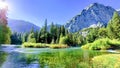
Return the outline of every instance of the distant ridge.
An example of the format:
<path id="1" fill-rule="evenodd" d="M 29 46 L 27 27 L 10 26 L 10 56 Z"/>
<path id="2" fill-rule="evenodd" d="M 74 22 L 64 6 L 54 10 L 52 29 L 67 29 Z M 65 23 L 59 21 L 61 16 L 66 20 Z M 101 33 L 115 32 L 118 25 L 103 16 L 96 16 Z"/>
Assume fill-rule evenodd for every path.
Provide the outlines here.
<path id="1" fill-rule="evenodd" d="M 8 20 L 8 28 L 9 26 L 12 32 L 16 32 L 21 33 L 30 32 L 33 27 L 34 31 L 39 30 L 40 30 L 40 27 L 37 26 L 30 22 L 25 21 L 21 20 L 9 19 Z"/>

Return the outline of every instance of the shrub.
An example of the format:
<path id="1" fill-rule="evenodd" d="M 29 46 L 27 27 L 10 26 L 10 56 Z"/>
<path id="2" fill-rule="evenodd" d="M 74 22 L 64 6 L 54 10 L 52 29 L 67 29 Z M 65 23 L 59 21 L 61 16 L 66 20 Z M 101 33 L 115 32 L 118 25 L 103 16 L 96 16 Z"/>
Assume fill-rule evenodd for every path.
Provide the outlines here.
<path id="1" fill-rule="evenodd" d="M 25 42 L 27 43 L 23 43 L 22 46 L 23 47 L 24 47 L 28 48 L 26 47 L 31 48 L 46 48 L 47 47 L 56 49 L 57 48 L 68 48 L 68 45 L 62 44 L 51 44 L 39 43 L 33 43 Z"/>
<path id="2" fill-rule="evenodd" d="M 62 44 L 51 44 L 50 47 L 51 48 L 55 49 L 62 48 L 68 48 L 68 45 Z"/>
<path id="3" fill-rule="evenodd" d="M 69 40 L 68 37 L 64 36 L 66 37 L 61 37 L 59 43 L 62 44 L 68 44 Z"/>
<path id="4" fill-rule="evenodd" d="M 31 43 L 25 42 L 27 43 L 23 43 L 22 46 L 22 47 L 35 48 L 43 48 L 48 47 L 48 44 L 36 43 Z"/>
<path id="5" fill-rule="evenodd" d="M 115 39 L 111 40 L 107 38 L 102 38 L 104 39 L 99 39 L 93 42 L 94 43 L 89 43 L 85 45 L 84 45 L 80 48 L 84 49 L 97 50 L 102 50 L 111 49 L 109 48 L 113 49 L 117 47 L 120 47 L 120 42 L 119 41 Z"/>

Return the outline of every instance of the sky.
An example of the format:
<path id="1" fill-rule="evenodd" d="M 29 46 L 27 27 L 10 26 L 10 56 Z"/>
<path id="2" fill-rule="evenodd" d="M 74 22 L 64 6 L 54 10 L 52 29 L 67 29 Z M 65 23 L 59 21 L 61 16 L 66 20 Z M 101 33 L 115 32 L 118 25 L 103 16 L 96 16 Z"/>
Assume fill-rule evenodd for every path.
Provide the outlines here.
<path id="1" fill-rule="evenodd" d="M 78 14 L 85 8 L 91 4 L 96 2 L 102 4 L 107 5 L 105 6 L 110 6 L 116 9 L 119 9 L 120 7 L 120 0 L 6 0 L 6 1 L 8 4 L 9 9 L 8 12 L 8 18 L 22 20 L 28 21 L 34 23 L 35 25 L 40 26 L 40 27 L 44 25 L 45 18 L 46 19 L 48 20 L 48 24 L 51 24 L 49 23 L 54 22 L 56 24 L 64 24 L 71 19 L 73 19 L 71 18 Z"/>

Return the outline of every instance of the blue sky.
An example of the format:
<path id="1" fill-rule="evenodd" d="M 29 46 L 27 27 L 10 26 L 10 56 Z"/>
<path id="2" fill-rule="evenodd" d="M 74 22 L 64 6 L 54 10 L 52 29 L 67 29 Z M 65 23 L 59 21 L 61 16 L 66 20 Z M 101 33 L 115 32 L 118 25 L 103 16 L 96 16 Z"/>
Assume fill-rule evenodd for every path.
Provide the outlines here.
<path id="1" fill-rule="evenodd" d="M 73 17 L 81 12 L 84 8 L 88 6 L 92 3 L 96 3 L 95 2 L 106 5 L 111 6 L 116 9 L 119 9 L 120 7 L 120 0 L 6 0 L 9 5 L 8 17 L 13 19 L 17 19 L 22 20 L 29 21 L 39 26 L 43 26 L 45 19 L 48 19 L 48 24 L 50 24 L 52 22 L 60 24 L 64 24 Z"/>

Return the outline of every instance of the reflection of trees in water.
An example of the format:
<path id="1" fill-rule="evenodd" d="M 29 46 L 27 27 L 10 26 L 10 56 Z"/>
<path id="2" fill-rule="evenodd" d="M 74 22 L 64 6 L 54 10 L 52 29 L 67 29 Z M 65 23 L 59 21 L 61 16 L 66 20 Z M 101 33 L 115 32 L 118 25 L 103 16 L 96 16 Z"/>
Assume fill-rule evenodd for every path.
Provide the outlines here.
<path id="1" fill-rule="evenodd" d="M 33 68 L 31 67 L 35 68 L 40 68 L 38 67 L 39 65 L 32 63 L 34 64 L 31 64 L 32 60 L 29 65 L 28 63 L 27 65 L 28 58 L 27 60 L 28 56 L 26 56 L 26 54 L 15 52 L 11 52 L 11 54 L 10 52 L 6 58 L 6 61 L 3 63 L 1 67 L 4 68 L 10 68 L 8 67 L 13 68 Z M 34 66 L 35 66 L 36 67 L 34 67 Z"/>
<path id="2" fill-rule="evenodd" d="M 25 67 L 26 63 L 25 64 L 26 60 L 24 54 L 17 53 L 15 52 L 11 52 L 13 53 L 9 53 L 9 54 L 6 59 L 6 60 L 2 66 L 2 68 L 10 68 L 8 67 L 13 68 L 20 68 Z"/>
<path id="3" fill-rule="evenodd" d="M 5 61 L 7 56 L 8 55 L 4 52 L 1 52 L 0 50 L 0 68 L 1 66 Z"/>

